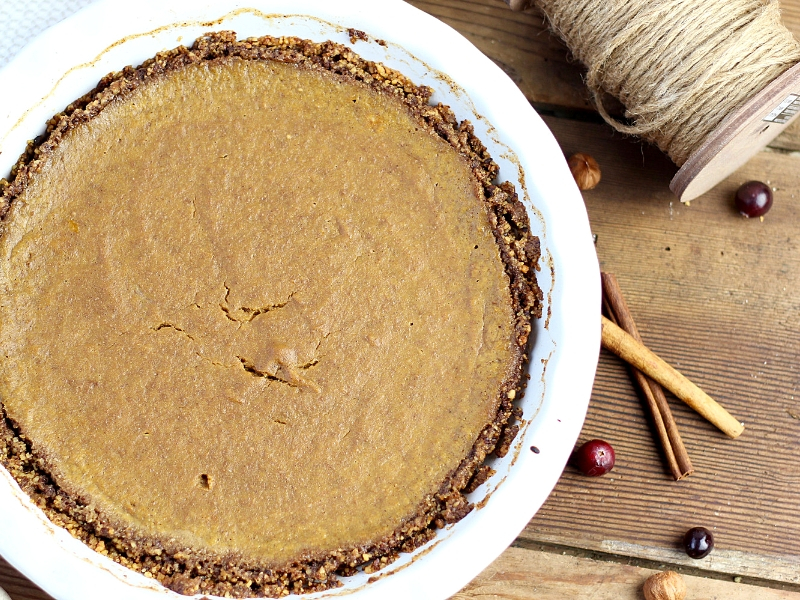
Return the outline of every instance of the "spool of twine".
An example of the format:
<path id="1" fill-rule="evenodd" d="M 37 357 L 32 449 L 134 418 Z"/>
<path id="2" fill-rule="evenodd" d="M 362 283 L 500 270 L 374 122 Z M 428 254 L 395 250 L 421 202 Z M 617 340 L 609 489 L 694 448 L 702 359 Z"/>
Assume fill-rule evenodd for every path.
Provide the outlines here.
<path id="1" fill-rule="evenodd" d="M 781 22 L 778 0 L 535 0 L 548 19 L 553 30 L 561 36 L 576 58 L 587 67 L 586 83 L 602 117 L 618 131 L 638 136 L 656 145 L 681 167 L 722 121 L 800 60 L 800 45 Z M 625 108 L 624 120 L 615 119 L 606 110 L 603 100 L 605 93 L 618 99 Z M 515 8 L 522 8 L 528 0 L 506 0 Z"/>

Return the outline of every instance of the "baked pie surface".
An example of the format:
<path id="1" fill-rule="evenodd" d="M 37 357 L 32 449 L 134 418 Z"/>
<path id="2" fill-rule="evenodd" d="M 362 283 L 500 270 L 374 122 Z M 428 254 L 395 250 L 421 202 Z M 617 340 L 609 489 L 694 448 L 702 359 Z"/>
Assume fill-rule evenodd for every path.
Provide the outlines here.
<path id="1" fill-rule="evenodd" d="M 446 107 L 427 105 L 429 91 L 337 44 L 271 37 L 241 42 L 226 32 L 202 37 L 191 50 L 179 49 L 104 79 L 95 91 L 52 120 L 45 138 L 32 145 L 3 189 L 0 285 L 0 397 L 4 414 L 0 460 L 52 519 L 97 549 L 183 593 L 270 595 L 326 589 L 361 565 L 373 569 L 431 538 L 434 527 L 460 519 L 472 508 L 461 493 L 499 442 L 507 448 L 532 316 L 539 312 L 541 295 L 532 276 L 539 251 L 512 187 L 492 183 L 497 169 L 467 124 L 459 124 Z"/>

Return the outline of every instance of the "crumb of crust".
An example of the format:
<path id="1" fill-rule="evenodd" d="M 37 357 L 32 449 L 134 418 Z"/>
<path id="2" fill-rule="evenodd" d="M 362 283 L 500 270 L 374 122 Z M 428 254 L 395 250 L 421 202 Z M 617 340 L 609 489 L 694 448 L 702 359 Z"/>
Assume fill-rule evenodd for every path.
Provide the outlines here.
<path id="1" fill-rule="evenodd" d="M 347 31 L 349 38 L 350 42 L 353 44 L 360 40 L 363 41 L 370 41 L 366 33 L 362 31 L 350 27 Z"/>
<path id="2" fill-rule="evenodd" d="M 494 450 L 494 454 L 500 458 L 505 457 L 510 449 L 511 445 L 519 430 L 519 425 L 507 425 L 503 430 L 497 445 Z"/>
<path id="3" fill-rule="evenodd" d="M 373 543 L 332 551 L 321 557 L 309 557 L 278 568 L 265 568 L 234 556 L 221 556 L 186 548 L 177 548 L 127 530 L 58 486 L 49 475 L 45 459 L 35 454 L 29 441 L 0 406 L 0 462 L 51 520 L 97 551 L 181 594 L 206 594 L 230 597 L 281 597 L 294 593 L 311 593 L 341 586 L 340 577 L 378 570 L 396 558 L 398 552 L 410 552 L 436 537 L 435 530 L 462 519 L 474 507 L 463 495 L 490 477 L 491 469 L 482 464 L 488 455 L 506 453 L 519 428 L 512 422 L 522 414 L 513 402 L 522 396 L 522 367 L 527 358 L 532 318 L 541 318 L 543 297 L 535 278 L 541 253 L 538 238 L 531 233 L 526 211 L 511 183 L 495 184 L 499 169 L 467 121 L 459 122 L 448 106 L 428 104 L 432 90 L 414 84 L 402 74 L 383 65 L 362 59 L 347 47 L 331 42 L 316 43 L 296 38 L 268 36 L 237 41 L 233 32 L 218 32 L 200 37 L 191 48 L 181 47 L 159 54 L 137 67 L 127 67 L 100 80 L 97 87 L 48 121 L 46 134 L 31 141 L 13 169 L 9 180 L 0 180 L 0 220 L 40 167 L 42 157 L 53 151 L 67 132 L 94 118 L 104 107 L 154 79 L 200 61 L 240 59 L 290 62 L 304 68 L 324 70 L 397 97 L 426 128 L 443 139 L 464 156 L 482 188 L 492 229 L 510 284 L 517 352 L 499 392 L 496 416 L 482 430 L 469 453 L 434 494 L 424 498 L 413 515 L 388 536 Z M 354 29 L 350 36 L 362 39 Z"/>
<path id="4" fill-rule="evenodd" d="M 497 472 L 489 466 L 484 464 L 479 467 L 475 472 L 472 478 L 464 489 L 462 493 L 470 493 L 474 491 Z"/>

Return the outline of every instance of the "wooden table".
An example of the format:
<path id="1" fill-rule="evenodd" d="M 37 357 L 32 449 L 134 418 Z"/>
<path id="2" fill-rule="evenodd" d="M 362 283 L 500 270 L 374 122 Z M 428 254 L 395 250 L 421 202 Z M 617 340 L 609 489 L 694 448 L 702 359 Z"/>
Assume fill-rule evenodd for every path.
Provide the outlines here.
<path id="1" fill-rule="evenodd" d="M 561 600 L 566 598 L 630 600 L 642 598 L 641 585 L 648 574 L 668 567 L 685 573 L 690 599 L 800 599 L 800 295 L 800 136 L 800 125 L 790 129 L 735 174 L 687 207 L 677 202 L 667 187 L 676 167 L 658 151 L 613 132 L 592 110 L 577 66 L 563 45 L 549 34 L 538 11 L 512 13 L 500 0 L 414 0 L 410 3 L 452 25 L 503 68 L 545 119 L 566 153 L 585 151 L 597 158 L 604 176 L 600 186 L 584 194 L 602 269 L 616 274 L 646 343 L 746 423 L 747 429 L 739 440 L 729 440 L 674 398 L 669 399 L 697 473 L 677 483 L 665 471 L 649 423 L 621 362 L 603 351 L 582 439 L 603 438 L 616 447 L 617 467 L 603 478 L 587 478 L 568 467 L 548 501 L 513 544 L 499 559 L 454 598 L 469 599 Z M 741 219 L 731 205 L 735 187 L 749 179 L 767 180 L 775 189 L 775 205 L 763 221 Z M 684 531 L 698 524 L 714 530 L 717 548 L 707 559 L 691 561 L 678 547 Z M 49 598 L 0 558 L 0 583 L 15 600 Z M 784 0 L 784 22 L 800 39 L 800 0 Z"/>

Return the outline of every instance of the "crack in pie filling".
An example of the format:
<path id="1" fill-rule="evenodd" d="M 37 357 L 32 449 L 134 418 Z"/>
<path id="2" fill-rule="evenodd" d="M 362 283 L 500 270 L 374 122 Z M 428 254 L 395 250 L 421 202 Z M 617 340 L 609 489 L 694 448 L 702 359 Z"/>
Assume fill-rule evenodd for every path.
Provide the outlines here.
<path id="1" fill-rule="evenodd" d="M 498 169 L 466 121 L 459 123 L 447 106 L 429 104 L 431 90 L 380 64 L 364 60 L 342 44 L 268 37 L 238 41 L 232 32 L 219 32 L 112 75 L 47 123 L 47 133 L 29 144 L 8 179 L 0 182 L 0 461 L 50 519 L 101 553 L 181 593 L 271 597 L 329 589 L 360 569 L 371 573 L 433 538 L 437 529 L 462 518 L 473 508 L 464 495 L 492 474 L 484 458 L 506 453 L 515 434 L 532 318 L 540 316 L 542 295 L 535 278 L 540 249 L 512 185 L 496 182 Z"/>

